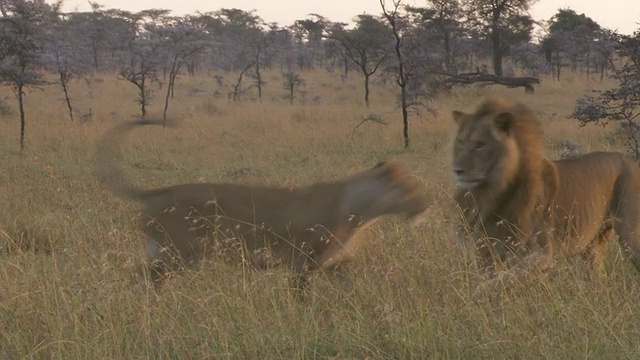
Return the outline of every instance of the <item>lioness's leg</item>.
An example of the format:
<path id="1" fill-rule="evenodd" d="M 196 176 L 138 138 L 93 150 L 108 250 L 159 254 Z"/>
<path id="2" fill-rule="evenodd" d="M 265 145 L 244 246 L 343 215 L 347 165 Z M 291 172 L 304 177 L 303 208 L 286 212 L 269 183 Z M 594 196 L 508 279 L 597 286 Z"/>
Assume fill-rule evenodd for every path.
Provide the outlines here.
<path id="1" fill-rule="evenodd" d="M 147 235 L 145 238 L 145 250 L 149 266 L 149 270 L 151 279 L 155 289 L 158 291 L 162 284 L 167 272 L 167 266 L 161 258 L 162 256 L 162 250 L 157 241 L 151 236 Z"/>
<path id="2" fill-rule="evenodd" d="M 158 261 L 153 261 L 149 263 L 149 268 L 151 280 L 154 286 L 155 290 L 159 290 L 162 286 L 167 272 L 166 268 L 162 262 Z"/>
<path id="3" fill-rule="evenodd" d="M 347 278 L 350 271 L 350 267 L 352 266 L 353 259 L 349 258 L 327 267 L 324 267 L 323 270 L 327 273 L 343 281 Z"/>
<path id="4" fill-rule="evenodd" d="M 345 289 L 349 291 L 354 291 L 354 275 L 352 271 L 353 269 L 353 258 L 349 258 L 328 267 L 323 267 L 324 274 L 328 275 L 335 280 Z"/>
<path id="5" fill-rule="evenodd" d="M 607 241 L 609 240 L 611 233 L 613 229 L 611 226 L 607 226 L 601 231 L 600 231 L 596 238 L 589 247 L 580 255 L 584 260 L 589 262 L 591 266 L 589 273 L 595 273 L 601 277 L 605 275 L 604 259 Z"/>
<path id="6" fill-rule="evenodd" d="M 309 274 L 312 269 L 310 263 L 311 261 L 306 253 L 298 256 L 294 259 L 293 268 L 294 277 L 292 287 L 295 293 L 296 299 L 301 300 L 303 294 L 308 287 L 309 283 Z"/>

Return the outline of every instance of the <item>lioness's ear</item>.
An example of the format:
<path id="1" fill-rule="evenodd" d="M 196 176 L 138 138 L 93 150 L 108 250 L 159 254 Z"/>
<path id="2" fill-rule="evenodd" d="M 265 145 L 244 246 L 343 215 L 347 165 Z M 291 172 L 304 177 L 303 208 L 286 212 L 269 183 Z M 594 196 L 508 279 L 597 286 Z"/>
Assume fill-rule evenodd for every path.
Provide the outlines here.
<path id="1" fill-rule="evenodd" d="M 494 119 L 494 125 L 500 130 L 504 132 L 509 133 L 509 132 L 513 125 L 513 116 L 511 113 L 505 112 L 497 115 Z"/>
<path id="2" fill-rule="evenodd" d="M 462 120 L 466 115 L 465 113 L 460 111 L 454 110 L 452 113 L 453 120 L 459 125 L 461 124 Z"/>

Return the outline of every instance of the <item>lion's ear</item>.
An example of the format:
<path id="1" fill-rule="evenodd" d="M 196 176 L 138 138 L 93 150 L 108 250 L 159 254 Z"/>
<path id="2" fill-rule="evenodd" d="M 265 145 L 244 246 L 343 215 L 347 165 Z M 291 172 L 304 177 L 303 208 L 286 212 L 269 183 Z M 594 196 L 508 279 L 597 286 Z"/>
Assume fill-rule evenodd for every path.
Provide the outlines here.
<path id="1" fill-rule="evenodd" d="M 506 133 L 509 133 L 513 125 L 513 122 L 514 118 L 512 114 L 507 112 L 506 112 L 498 114 L 493 121 L 495 126 L 500 130 Z"/>
<path id="2" fill-rule="evenodd" d="M 466 115 L 465 113 L 457 110 L 453 110 L 452 113 L 453 120 L 459 125 L 461 124 L 462 120 Z"/>

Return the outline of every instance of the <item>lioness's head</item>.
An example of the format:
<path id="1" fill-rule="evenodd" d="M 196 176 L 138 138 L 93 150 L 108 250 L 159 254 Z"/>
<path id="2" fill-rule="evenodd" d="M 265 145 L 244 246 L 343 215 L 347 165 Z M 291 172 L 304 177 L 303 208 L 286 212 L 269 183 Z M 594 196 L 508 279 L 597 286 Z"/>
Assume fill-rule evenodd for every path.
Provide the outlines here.
<path id="1" fill-rule="evenodd" d="M 499 99 L 491 99 L 482 103 L 475 112 L 470 114 L 459 111 L 453 111 L 452 115 L 458 127 L 453 148 L 452 170 L 454 174 L 457 188 L 466 190 L 484 186 L 500 189 L 509 184 L 520 170 L 530 162 L 537 163 L 537 159 L 543 157 L 541 126 L 528 108 L 523 105 Z"/>
<path id="2" fill-rule="evenodd" d="M 424 186 L 406 172 L 396 163 L 380 162 L 372 169 L 359 175 L 360 180 L 352 182 L 352 187 L 345 193 L 345 202 L 354 204 L 359 203 L 367 204 L 367 209 L 363 213 L 388 214 L 398 215 L 410 219 L 424 212 L 429 205 L 425 195 Z"/>

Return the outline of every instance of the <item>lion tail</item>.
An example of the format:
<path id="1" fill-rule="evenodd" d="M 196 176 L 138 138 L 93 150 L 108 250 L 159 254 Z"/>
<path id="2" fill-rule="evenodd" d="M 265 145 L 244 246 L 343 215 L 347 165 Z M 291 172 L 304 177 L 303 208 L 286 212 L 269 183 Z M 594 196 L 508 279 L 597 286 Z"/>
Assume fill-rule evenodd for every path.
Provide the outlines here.
<path id="1" fill-rule="evenodd" d="M 122 123 L 109 130 L 102 138 L 99 142 L 97 147 L 95 176 L 113 193 L 123 198 L 131 200 L 141 200 L 147 191 L 134 185 L 126 178 L 120 165 L 123 156 L 121 149 L 122 142 L 127 134 L 133 129 L 140 126 L 151 125 L 161 125 L 168 126 L 173 125 L 162 120 L 144 118 Z"/>

